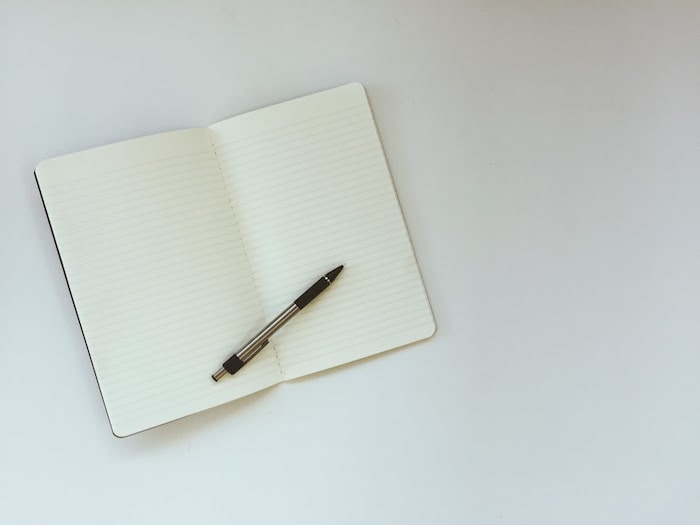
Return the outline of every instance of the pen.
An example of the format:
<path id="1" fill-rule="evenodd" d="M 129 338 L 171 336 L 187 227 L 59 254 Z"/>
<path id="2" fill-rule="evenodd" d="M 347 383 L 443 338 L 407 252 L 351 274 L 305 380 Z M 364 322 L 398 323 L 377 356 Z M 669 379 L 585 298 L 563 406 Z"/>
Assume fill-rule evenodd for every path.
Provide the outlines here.
<path id="1" fill-rule="evenodd" d="M 233 375 L 239 370 L 267 345 L 270 337 L 329 286 L 336 278 L 343 268 L 342 264 L 323 276 L 261 330 L 237 352 L 223 364 L 219 370 L 211 376 L 214 381 L 218 381 L 227 374 Z"/>

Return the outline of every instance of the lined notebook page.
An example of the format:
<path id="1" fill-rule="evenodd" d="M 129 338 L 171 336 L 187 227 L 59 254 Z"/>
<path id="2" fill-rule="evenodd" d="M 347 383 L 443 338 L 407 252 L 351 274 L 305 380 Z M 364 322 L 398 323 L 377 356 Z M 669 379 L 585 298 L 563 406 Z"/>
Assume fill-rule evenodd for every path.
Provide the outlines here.
<path id="1" fill-rule="evenodd" d="M 341 263 L 346 267 L 332 286 L 273 338 L 285 379 L 295 378 L 429 337 L 436 329 L 363 86 L 352 84 L 255 111 L 210 126 L 210 131 L 245 245 L 267 319 L 272 317 L 323 274 Z"/>
<path id="2" fill-rule="evenodd" d="M 199 129 L 162 134 L 120 143 L 43 162 L 37 168 L 37 177 L 114 434 L 124 436 L 235 399 L 280 381 L 280 371 L 272 349 L 262 353 L 233 380 L 214 384 L 210 376 L 262 320 L 263 313 L 248 261 L 207 130 Z"/>

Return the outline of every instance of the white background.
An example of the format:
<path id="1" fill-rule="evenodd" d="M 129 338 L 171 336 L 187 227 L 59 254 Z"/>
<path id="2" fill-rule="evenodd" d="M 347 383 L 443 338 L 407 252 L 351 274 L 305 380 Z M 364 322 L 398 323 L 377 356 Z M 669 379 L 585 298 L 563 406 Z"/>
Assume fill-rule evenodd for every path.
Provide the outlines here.
<path id="1" fill-rule="evenodd" d="M 699 3 L 570 2 L 224 2 L 0 2 L 0 523 L 319 523 L 698 524 L 700 517 L 700 41 Z M 348 82 L 361 81 L 367 88 L 439 327 L 433 340 L 300 380 L 123 440 L 112 437 L 32 175 L 33 167 L 44 158 L 150 133 L 207 124 L 241 112 Z"/>

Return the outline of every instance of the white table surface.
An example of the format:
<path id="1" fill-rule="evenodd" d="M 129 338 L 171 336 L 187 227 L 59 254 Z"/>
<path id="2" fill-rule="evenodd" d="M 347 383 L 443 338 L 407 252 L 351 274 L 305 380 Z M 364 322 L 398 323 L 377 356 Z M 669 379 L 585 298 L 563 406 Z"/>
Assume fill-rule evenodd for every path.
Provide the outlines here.
<path id="1" fill-rule="evenodd" d="M 700 3 L 571 2 L 569 6 L 545 2 L 192 2 L 1 2 L 0 34 L 0 524 L 275 523 L 696 524 L 700 522 L 700 33 Z M 431 341 L 270 389 L 246 399 L 122 440 L 112 437 L 32 175 L 35 164 L 44 158 L 150 133 L 207 124 L 238 113 L 351 81 L 361 81 L 367 88 L 439 327 Z"/>

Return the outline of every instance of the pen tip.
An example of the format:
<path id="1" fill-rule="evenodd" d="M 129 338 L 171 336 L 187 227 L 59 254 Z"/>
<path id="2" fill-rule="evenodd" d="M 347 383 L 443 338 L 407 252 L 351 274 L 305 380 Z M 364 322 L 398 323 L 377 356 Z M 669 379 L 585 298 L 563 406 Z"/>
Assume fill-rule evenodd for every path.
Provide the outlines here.
<path id="1" fill-rule="evenodd" d="M 329 280 L 331 282 L 333 282 L 338 275 L 342 270 L 345 266 L 341 265 L 329 272 L 326 276 Z"/>

